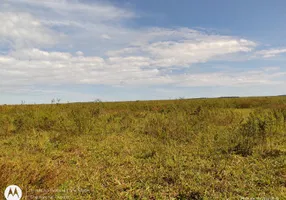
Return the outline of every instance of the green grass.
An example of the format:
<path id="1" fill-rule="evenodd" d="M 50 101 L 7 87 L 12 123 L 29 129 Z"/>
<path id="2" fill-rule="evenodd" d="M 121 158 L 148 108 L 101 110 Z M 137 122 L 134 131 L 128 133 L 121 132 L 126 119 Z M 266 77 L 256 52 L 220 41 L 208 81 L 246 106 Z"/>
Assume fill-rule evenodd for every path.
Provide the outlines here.
<path id="1" fill-rule="evenodd" d="M 36 199 L 35 196 L 61 199 L 65 197 L 69 199 L 212 199 L 273 198 L 286 199 L 286 97 L 257 97 L 255 98 L 232 98 L 126 102 L 110 103 L 87 103 L 40 105 L 0 106 L 0 188 L 3 192 L 8 185 L 15 184 L 21 187 L 23 191 L 23 199 Z"/>

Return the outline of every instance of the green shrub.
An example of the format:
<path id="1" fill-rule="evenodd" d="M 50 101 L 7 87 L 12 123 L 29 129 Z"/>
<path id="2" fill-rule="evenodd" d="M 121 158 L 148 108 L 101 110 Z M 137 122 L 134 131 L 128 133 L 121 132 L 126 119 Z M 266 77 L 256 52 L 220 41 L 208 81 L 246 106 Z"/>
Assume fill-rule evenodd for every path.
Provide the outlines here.
<path id="1" fill-rule="evenodd" d="M 245 156 L 252 154 L 255 148 L 259 148 L 260 151 L 263 151 L 269 148 L 271 149 L 273 147 L 272 143 L 274 137 L 278 134 L 283 131 L 284 125 L 284 118 L 281 112 L 270 110 L 263 110 L 259 109 L 254 112 L 250 114 L 245 123 L 241 125 L 238 133 L 237 138 L 238 143 L 234 150 L 237 153 L 241 154 Z"/>

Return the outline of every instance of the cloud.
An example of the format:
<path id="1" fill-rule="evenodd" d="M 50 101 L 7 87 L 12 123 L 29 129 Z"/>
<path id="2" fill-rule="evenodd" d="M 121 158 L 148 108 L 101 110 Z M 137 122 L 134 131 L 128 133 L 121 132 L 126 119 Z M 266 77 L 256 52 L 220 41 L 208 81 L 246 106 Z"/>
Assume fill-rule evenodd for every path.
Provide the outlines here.
<path id="1" fill-rule="evenodd" d="M 224 59 L 227 59 L 226 56 L 234 53 L 249 52 L 256 46 L 255 42 L 243 39 L 228 36 L 214 35 L 210 35 L 205 33 L 190 29 L 183 28 L 179 29 L 157 29 L 140 30 L 137 34 L 136 39 L 130 41 L 125 47 L 118 50 L 108 51 L 107 55 L 111 57 L 116 56 L 124 57 L 129 56 L 141 56 L 143 55 L 151 59 L 150 66 L 157 67 L 175 67 L 173 66 L 181 67 L 190 66 L 195 63 L 201 63 L 216 59 L 220 56 L 225 56 Z"/>
<path id="2" fill-rule="evenodd" d="M 56 43 L 58 36 L 51 30 L 43 26 L 40 21 L 28 13 L 22 13 L 16 12 L 18 13 L 6 12 L 0 12 L 0 19 L 1 23 L 0 30 L 0 42 L 5 43 L 15 48 L 28 47 L 50 46 Z"/>
<path id="3" fill-rule="evenodd" d="M 24 46 L 30 48 L 54 47 L 56 49 L 65 49 L 65 51 L 82 51 L 89 52 L 93 54 L 102 52 L 120 47 L 122 43 L 125 43 L 135 36 L 135 31 L 122 26 L 123 21 L 135 18 L 137 17 L 132 11 L 122 8 L 116 7 L 109 3 L 96 1 L 87 4 L 80 1 L 74 0 L 67 1 L 61 0 L 45 0 L 41 1 L 33 0 L 7 0 L 4 4 L 0 4 L 0 12 L 2 15 L 1 21 L 7 21 L 6 13 L 10 13 L 9 17 L 19 16 L 20 22 L 14 25 L 13 29 L 9 26 L 5 33 L 22 28 L 18 35 L 18 39 L 5 34 L 5 45 L 17 44 L 16 48 L 20 48 Z M 37 21 L 38 29 L 28 24 L 31 21 Z M 32 38 L 39 38 L 41 46 L 31 39 Z M 27 37 L 20 37 L 19 34 Z M 44 46 L 42 41 L 46 41 Z M 43 36 L 42 39 L 37 36 Z M 27 34 L 22 34 L 23 31 Z M 4 44 L 4 41 L 0 43 Z"/>
<path id="4" fill-rule="evenodd" d="M 168 84 L 185 87 L 206 86 L 236 86 L 261 85 L 282 84 L 286 77 L 286 72 L 281 71 L 280 68 L 268 67 L 250 71 L 235 72 L 227 71 L 196 73 L 165 73 L 158 68 L 153 67 L 149 68 L 143 68 L 150 65 L 153 61 L 145 57 L 111 57 L 106 59 L 94 56 L 93 57 L 73 55 L 69 53 L 43 51 L 38 49 L 26 49 L 19 52 L 12 52 L 8 55 L 4 56 L 0 56 L 0 76 L 2 88 L 0 90 L 7 88 L 24 88 L 33 85 L 57 85 L 80 84 L 88 84 L 117 86 L 121 85 L 130 86 L 140 86 L 153 85 L 162 86 Z M 278 78 L 282 79 L 280 81 L 276 80 Z"/>
<path id="5" fill-rule="evenodd" d="M 107 39 L 108 40 L 112 38 L 107 34 L 103 34 L 100 36 L 104 39 Z"/>
<path id="6" fill-rule="evenodd" d="M 0 55 L 0 78 L 1 82 L 0 91 L 18 90 L 22 91 L 38 85 L 63 85 L 80 84 L 118 86 L 165 86 L 169 85 L 185 87 L 208 86 L 240 86 L 284 84 L 286 75 L 284 71 L 279 68 L 262 68 L 240 72 L 229 70 L 227 71 L 209 68 L 204 72 L 196 73 L 186 69 L 196 68 L 196 64 L 217 61 L 227 61 L 242 54 L 251 54 L 255 53 L 256 42 L 240 37 L 219 35 L 187 28 L 161 28 L 157 27 L 133 28 L 126 26 L 126 21 L 137 17 L 135 13 L 129 10 L 97 2 L 86 4 L 79 1 L 51 0 L 40 1 L 34 0 L 10 0 L 0 7 L 0 19 L 2 23 L 0 27 L 0 37 L 3 38 L 0 44 L 4 44 L 7 50 Z M 257 54 L 267 57 L 283 53 L 285 49 L 256 52 Z"/>
<path id="7" fill-rule="evenodd" d="M 78 56 L 83 56 L 85 54 L 83 52 L 79 51 L 77 51 L 76 54 Z"/>
<path id="8" fill-rule="evenodd" d="M 277 56 L 281 54 L 286 53 L 286 48 L 281 48 L 279 49 L 274 49 L 266 50 L 262 50 L 255 53 L 258 55 L 260 55 L 265 58 L 269 58 Z"/>
<path id="9" fill-rule="evenodd" d="M 227 39 L 219 38 L 214 39 L 210 39 L 206 36 L 202 41 L 195 41 L 189 40 L 177 42 L 160 42 L 149 45 L 146 49 L 155 59 L 154 65 L 161 66 L 165 66 L 169 67 L 172 66 L 189 66 L 195 63 L 206 62 L 218 56 L 234 53 L 243 52 L 247 52 L 251 51 L 255 43 L 243 39 L 237 40 L 231 38 Z"/>
<path id="10" fill-rule="evenodd" d="M 135 14 L 129 10 L 121 8 L 116 7 L 109 3 L 96 1 L 91 2 L 87 4 L 77 0 L 45 0 L 41 1 L 35 0 L 8 0 L 4 9 L 3 10 L 19 11 L 31 13 L 33 15 L 38 16 L 40 20 L 46 24 L 57 26 L 65 25 L 66 26 L 82 26 L 82 21 L 84 24 L 99 23 L 119 22 L 127 19 L 134 18 Z"/>

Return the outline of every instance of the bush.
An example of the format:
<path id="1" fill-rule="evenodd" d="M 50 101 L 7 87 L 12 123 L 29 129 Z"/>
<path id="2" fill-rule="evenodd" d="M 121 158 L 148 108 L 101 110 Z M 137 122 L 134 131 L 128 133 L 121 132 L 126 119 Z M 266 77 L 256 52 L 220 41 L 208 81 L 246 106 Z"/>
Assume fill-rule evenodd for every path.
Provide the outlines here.
<path id="1" fill-rule="evenodd" d="M 272 110 L 261 110 L 259 109 L 252 113 L 251 113 L 246 122 L 240 126 L 238 134 L 238 143 L 233 151 L 244 156 L 251 155 L 256 147 L 263 151 L 272 147 L 272 141 L 276 134 L 278 134 L 283 131 L 284 125 L 284 118 L 281 112 L 279 112 Z"/>

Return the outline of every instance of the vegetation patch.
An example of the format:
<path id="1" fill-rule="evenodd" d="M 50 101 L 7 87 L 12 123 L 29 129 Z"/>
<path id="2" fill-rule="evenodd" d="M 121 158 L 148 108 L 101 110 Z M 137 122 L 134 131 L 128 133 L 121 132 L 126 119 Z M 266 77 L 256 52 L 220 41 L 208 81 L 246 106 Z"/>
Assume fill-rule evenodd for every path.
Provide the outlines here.
<path id="1" fill-rule="evenodd" d="M 0 188 L 2 192 L 8 185 L 15 184 L 22 188 L 25 199 L 35 195 L 57 199 L 61 199 L 65 196 L 71 199 L 190 199 L 198 200 L 205 199 L 221 199 L 260 198 L 272 197 L 281 199 L 285 198 L 286 188 L 286 97 L 275 97 L 199 99 L 186 99 L 162 101 L 144 101 L 107 103 L 103 102 L 66 104 L 38 105 L 0 106 Z"/>

